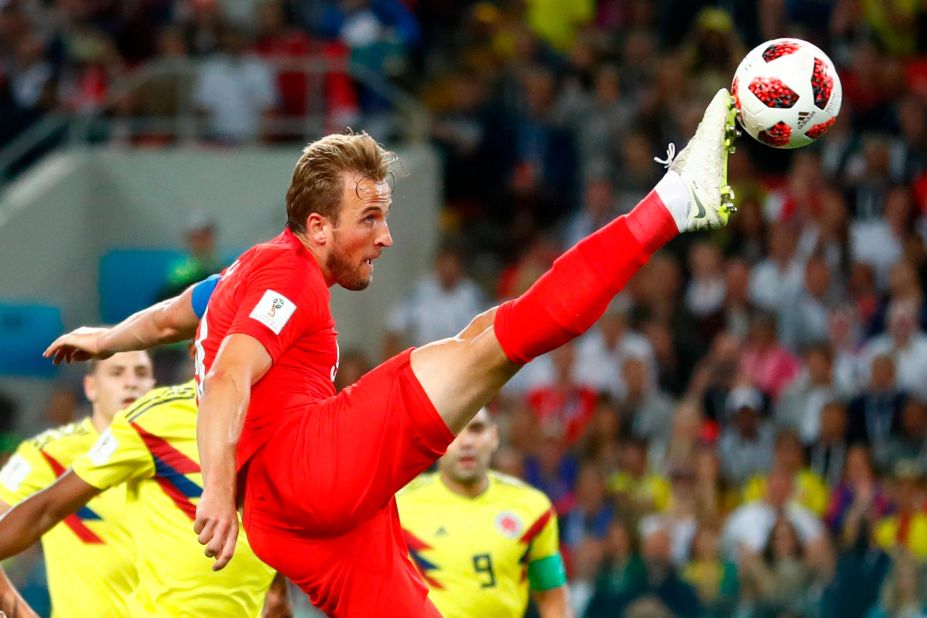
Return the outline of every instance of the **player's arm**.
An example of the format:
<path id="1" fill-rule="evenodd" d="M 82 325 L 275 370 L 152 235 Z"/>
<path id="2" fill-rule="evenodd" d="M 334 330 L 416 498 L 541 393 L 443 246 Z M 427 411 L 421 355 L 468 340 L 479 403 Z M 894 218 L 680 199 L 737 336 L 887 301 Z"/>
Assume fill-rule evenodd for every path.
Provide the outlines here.
<path id="1" fill-rule="evenodd" d="M 545 496 L 543 504 L 545 510 L 529 531 L 536 530 L 536 536 L 530 541 L 527 576 L 532 595 L 542 618 L 573 618 L 573 612 L 569 600 L 565 567 L 559 549 L 557 518 L 549 501 Z"/>
<path id="2" fill-rule="evenodd" d="M 0 618 L 39 618 L 38 614 L 33 611 L 15 588 L 1 567 L 0 568 Z"/>
<path id="3" fill-rule="evenodd" d="M 207 557 L 216 557 L 213 570 L 221 570 L 233 556 L 238 532 L 238 517 L 235 499 L 236 487 L 236 449 L 250 400 L 251 385 L 262 377 L 271 368 L 272 358 L 262 343 L 247 334 L 231 334 L 223 340 L 212 367 L 205 378 L 197 419 L 197 442 L 204 484 L 202 498 L 198 505 L 194 529 L 201 544 L 206 545 L 205 553 Z"/>
<path id="4" fill-rule="evenodd" d="M 148 349 L 159 345 L 191 339 L 195 334 L 199 321 L 218 278 L 214 276 L 192 286 L 176 297 L 159 302 L 130 316 L 115 326 L 107 328 L 93 327 L 81 327 L 56 339 L 44 352 L 43 357 L 52 358 L 54 364 L 107 358 L 118 352 Z"/>
<path id="5" fill-rule="evenodd" d="M 555 588 L 540 591 L 536 590 L 532 590 L 532 595 L 537 606 L 541 618 L 573 618 L 574 614 L 570 605 L 567 585 L 563 584 Z"/>
<path id="6" fill-rule="evenodd" d="M 49 530 L 66 517 L 78 511 L 91 499 L 100 493 L 100 490 L 90 485 L 78 477 L 72 470 L 68 470 L 54 483 L 47 488 L 32 495 L 8 510 L 0 519 L 0 560 L 8 558 L 23 551 L 35 543 Z"/>

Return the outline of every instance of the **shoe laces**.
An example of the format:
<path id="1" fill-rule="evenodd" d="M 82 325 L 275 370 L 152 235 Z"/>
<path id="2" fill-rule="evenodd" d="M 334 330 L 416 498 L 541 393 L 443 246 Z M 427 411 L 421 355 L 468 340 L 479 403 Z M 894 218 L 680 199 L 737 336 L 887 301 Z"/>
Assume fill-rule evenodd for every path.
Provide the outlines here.
<path id="1" fill-rule="evenodd" d="M 676 156 L 676 149 L 675 144 L 671 142 L 667 148 L 666 159 L 661 159 L 658 157 L 654 157 L 654 161 L 662 165 L 667 169 L 671 166 Z"/>

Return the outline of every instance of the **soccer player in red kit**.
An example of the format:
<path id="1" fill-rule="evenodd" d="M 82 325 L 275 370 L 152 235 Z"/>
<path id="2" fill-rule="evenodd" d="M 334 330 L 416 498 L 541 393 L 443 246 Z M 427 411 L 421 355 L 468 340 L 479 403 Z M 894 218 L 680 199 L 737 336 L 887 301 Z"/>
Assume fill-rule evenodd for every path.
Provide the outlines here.
<path id="1" fill-rule="evenodd" d="M 392 242 L 387 223 L 392 198 L 387 180 L 393 157 L 367 135 L 331 135 L 308 145 L 297 163 L 286 199 L 288 222 L 283 234 L 246 252 L 222 274 L 198 323 L 199 286 L 143 311 L 110 329 L 80 329 L 55 341 L 45 353 L 60 362 L 101 356 L 191 336 L 196 325 L 196 371 L 200 396 L 197 439 L 205 482 L 197 510 L 195 530 L 219 570 L 231 559 L 238 529 L 237 496 L 251 546 L 260 558 L 299 585 L 316 605 L 333 617 L 438 616 L 402 542 L 394 493 L 435 461 L 469 420 L 523 364 L 583 333 L 599 318 L 612 298 L 657 249 L 682 231 L 722 227 L 732 209 L 726 180 L 727 156 L 734 130 L 731 96 L 723 89 L 713 98 L 693 139 L 677 157 L 671 147 L 665 177 L 628 215 L 622 216 L 568 250 L 524 295 L 479 315 L 458 336 L 406 351 L 382 364 L 336 396 L 333 381 L 339 363 L 335 326 L 328 304 L 332 284 L 359 291 L 370 283 L 374 261 Z"/>

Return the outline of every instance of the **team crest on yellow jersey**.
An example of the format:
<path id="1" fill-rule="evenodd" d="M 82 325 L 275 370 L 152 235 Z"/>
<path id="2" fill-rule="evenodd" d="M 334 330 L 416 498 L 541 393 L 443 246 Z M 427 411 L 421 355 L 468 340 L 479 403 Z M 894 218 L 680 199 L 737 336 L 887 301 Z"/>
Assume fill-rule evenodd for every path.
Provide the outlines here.
<path id="1" fill-rule="evenodd" d="M 508 538 L 517 538 L 521 533 L 523 529 L 523 525 L 521 519 L 517 514 L 510 511 L 503 511 L 496 516 L 495 525 L 499 532 Z"/>

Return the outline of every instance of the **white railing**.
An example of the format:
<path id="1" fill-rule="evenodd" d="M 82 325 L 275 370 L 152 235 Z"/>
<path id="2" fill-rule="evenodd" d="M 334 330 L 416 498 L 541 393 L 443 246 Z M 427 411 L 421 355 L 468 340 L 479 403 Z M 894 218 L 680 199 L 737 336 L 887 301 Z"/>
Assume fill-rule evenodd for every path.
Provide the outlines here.
<path id="1" fill-rule="evenodd" d="M 54 141 L 55 145 L 78 146 L 101 140 L 100 136 L 114 136 L 129 143 L 139 138 L 155 136 L 173 144 L 191 144 L 208 137 L 208 120 L 193 105 L 192 89 L 203 62 L 190 59 L 158 59 L 114 80 L 104 101 L 77 112 L 68 114 L 57 112 L 45 116 L 0 149 L 0 184 L 9 179 L 15 169 L 29 155 L 43 150 L 43 143 Z M 287 117 L 272 115 L 263 119 L 260 133 L 261 139 L 310 141 L 329 131 L 342 129 L 333 118 L 333 110 L 326 108 L 325 78 L 338 72 L 349 76 L 356 84 L 379 97 L 386 109 L 365 117 L 362 111 L 350 121 L 352 128 L 369 130 L 381 140 L 419 143 L 427 137 L 428 112 L 418 99 L 365 67 L 320 56 L 310 56 L 305 58 L 265 59 L 273 73 L 305 74 L 307 109 L 301 114 Z M 136 94 L 159 80 L 173 83 L 176 97 L 170 115 L 114 114 L 116 102 Z"/>

